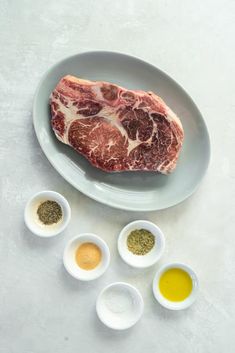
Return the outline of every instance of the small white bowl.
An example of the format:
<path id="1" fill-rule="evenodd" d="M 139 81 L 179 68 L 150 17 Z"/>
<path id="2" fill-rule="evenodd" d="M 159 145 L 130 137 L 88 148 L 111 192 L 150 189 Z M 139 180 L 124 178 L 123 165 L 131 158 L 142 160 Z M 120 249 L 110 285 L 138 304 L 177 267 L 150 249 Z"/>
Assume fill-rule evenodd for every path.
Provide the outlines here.
<path id="1" fill-rule="evenodd" d="M 52 191 L 43 191 L 37 193 L 27 202 L 24 213 L 24 220 L 26 225 L 31 232 L 41 237 L 45 237 L 45 238 L 54 236 L 62 232 L 67 226 L 70 220 L 71 216 L 71 210 L 68 201 L 60 194 L 56 192 Z M 61 206 L 62 210 L 62 219 L 57 223 L 50 225 L 46 225 L 41 222 L 37 214 L 37 210 L 39 205 L 43 202 L 48 200 L 55 201 Z"/>
<path id="2" fill-rule="evenodd" d="M 102 290 L 97 299 L 96 304 L 96 308 L 97 314 L 102 323 L 111 328 L 117 330 L 122 330 L 127 329 L 131 327 L 138 322 L 143 313 L 144 303 L 141 295 L 139 291 L 133 286 L 127 283 L 121 282 L 117 282 L 109 285 Z"/>
<path id="3" fill-rule="evenodd" d="M 171 310 L 180 310 L 185 309 L 192 305 L 196 299 L 198 293 L 199 285 L 198 277 L 197 276 L 191 267 L 185 264 L 181 263 L 171 263 L 163 266 L 158 270 L 154 278 L 153 283 L 153 293 L 157 301 L 164 307 Z M 191 278 L 193 286 L 191 294 L 185 300 L 177 302 L 170 301 L 165 298 L 161 293 L 159 287 L 159 281 L 162 274 L 172 268 L 178 268 L 183 270 L 187 272 Z"/>
<path id="4" fill-rule="evenodd" d="M 109 265 L 110 261 L 110 252 L 108 247 L 104 240 L 94 234 L 90 233 L 84 233 L 77 236 L 70 240 L 66 247 L 64 251 L 63 260 L 64 265 L 68 273 L 75 278 L 84 281 L 88 281 L 96 279 L 102 275 L 107 269 Z M 95 268 L 91 270 L 84 270 L 78 266 L 75 260 L 75 254 L 78 247 L 82 244 L 88 242 L 92 242 L 100 248 L 102 255 L 101 261 L 99 265 Z"/>
<path id="5" fill-rule="evenodd" d="M 159 227 L 157 227 L 154 223 L 144 220 L 138 220 L 128 224 L 124 227 L 120 233 L 118 240 L 118 250 L 120 255 L 125 262 L 129 265 L 133 267 L 140 268 L 146 268 L 151 266 L 155 264 L 161 257 L 164 251 L 165 245 L 165 239 L 163 234 Z M 151 251 L 145 255 L 135 255 L 128 250 L 127 244 L 127 240 L 128 236 L 132 231 L 138 229 L 145 229 L 151 232 L 155 237 L 155 244 Z"/>

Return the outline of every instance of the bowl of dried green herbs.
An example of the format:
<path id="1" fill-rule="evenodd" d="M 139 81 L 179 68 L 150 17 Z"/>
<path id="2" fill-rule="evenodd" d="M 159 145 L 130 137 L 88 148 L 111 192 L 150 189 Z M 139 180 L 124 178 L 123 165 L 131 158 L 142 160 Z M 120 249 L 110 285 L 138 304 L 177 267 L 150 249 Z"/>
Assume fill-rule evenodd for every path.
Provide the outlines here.
<path id="1" fill-rule="evenodd" d="M 164 251 L 165 245 L 165 238 L 163 233 L 159 227 L 153 223 L 145 220 L 137 220 L 126 225 L 122 230 L 119 235 L 118 242 L 118 250 L 121 257 L 127 264 L 133 267 L 140 268 L 145 268 L 149 267 L 153 265 L 158 261 L 159 261 Z"/>

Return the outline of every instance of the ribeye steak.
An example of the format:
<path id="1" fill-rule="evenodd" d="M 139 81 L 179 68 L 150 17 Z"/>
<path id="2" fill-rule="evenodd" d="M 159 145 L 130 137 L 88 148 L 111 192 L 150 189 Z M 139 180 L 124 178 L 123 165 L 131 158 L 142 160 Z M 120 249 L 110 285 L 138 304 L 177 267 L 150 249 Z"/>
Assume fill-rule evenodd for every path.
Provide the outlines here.
<path id="1" fill-rule="evenodd" d="M 153 93 L 139 90 L 129 90 L 111 83 L 100 81 L 95 82 L 81 79 L 67 75 L 60 80 L 50 97 L 51 113 L 52 117 L 51 122 L 55 134 L 60 141 L 71 146 L 79 153 L 86 157 L 92 165 L 107 172 L 135 171 L 139 170 L 146 171 L 154 171 L 166 174 L 170 173 L 175 167 L 183 141 L 183 130 L 180 120 L 164 102 L 163 100 Z"/>

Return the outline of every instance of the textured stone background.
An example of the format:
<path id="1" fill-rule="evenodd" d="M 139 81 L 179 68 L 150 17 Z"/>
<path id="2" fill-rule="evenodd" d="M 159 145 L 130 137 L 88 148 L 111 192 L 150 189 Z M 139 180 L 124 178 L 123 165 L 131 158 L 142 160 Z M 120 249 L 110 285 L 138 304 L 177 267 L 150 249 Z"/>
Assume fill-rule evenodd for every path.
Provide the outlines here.
<path id="1" fill-rule="evenodd" d="M 234 43 L 235 23 L 235 2 L 231 0 L 209 0 L 198 2 L 186 0 L 137 0 L 101 1 L 87 0 L 36 0 L 0 0 L 0 110 L 1 122 L 0 145 L 1 194 L 0 225 L 0 353 L 70 353 L 74 352 L 99 353 L 154 353 L 158 352 L 171 353 L 231 353 L 235 351 L 234 325 L 235 309 L 234 299 L 235 283 L 234 229 L 235 225 L 235 162 L 234 157 L 235 139 L 235 47 Z M 57 61 L 66 56 L 80 52 L 95 49 L 114 50 L 133 54 L 154 64 L 165 71 L 182 84 L 198 105 L 206 120 L 210 132 L 212 147 L 212 157 L 209 170 L 200 188 L 194 196 L 176 207 L 159 212 L 135 213 L 111 209 L 91 200 L 74 189 L 53 169 L 43 154 L 36 140 L 32 125 L 32 99 L 39 80 L 44 72 Z M 154 300 L 151 293 L 151 281 L 155 268 L 144 273 L 131 270 L 121 262 L 117 254 L 116 240 L 119 230 L 128 222 L 138 218 L 145 218 L 157 223 L 165 233 L 167 241 L 167 250 L 161 263 L 173 260 L 185 261 L 193 266 L 200 278 L 200 294 L 195 305 L 185 312 L 170 312 L 160 307 Z M 114 280 L 125 280 L 136 285 L 142 293 L 146 304 L 143 318 L 133 329 L 123 332 L 112 332 L 99 322 L 94 311 L 95 299 L 102 287 Z M 61 257 L 66 242 L 76 234 L 84 231 L 93 231 L 102 236 L 110 247 L 112 255 L 111 267 L 105 276 L 94 283 L 82 284 L 69 277 L 63 268 Z M 54 239 L 45 240 L 34 237 L 26 229 L 23 222 L 23 211 L 26 200 L 35 192 L 44 189 L 53 189 L 65 195 L 71 203 L 73 216 L 71 224 L 63 235 Z"/>

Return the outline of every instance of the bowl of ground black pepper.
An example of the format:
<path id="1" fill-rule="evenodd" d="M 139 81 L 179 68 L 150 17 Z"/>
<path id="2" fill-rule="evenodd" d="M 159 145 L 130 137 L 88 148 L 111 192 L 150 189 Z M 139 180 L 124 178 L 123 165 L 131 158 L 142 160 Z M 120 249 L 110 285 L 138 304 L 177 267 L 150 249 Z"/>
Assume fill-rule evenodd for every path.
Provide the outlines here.
<path id="1" fill-rule="evenodd" d="M 140 268 L 145 268 L 149 267 L 153 265 L 158 261 L 159 261 L 164 251 L 165 245 L 165 239 L 164 235 L 159 227 L 153 223 L 145 220 L 137 220 L 126 225 L 122 230 L 119 235 L 118 242 L 118 250 L 121 257 L 127 264 L 133 267 Z"/>
<path id="2" fill-rule="evenodd" d="M 71 210 L 68 202 L 65 197 L 58 193 L 53 191 L 43 191 L 34 195 L 27 203 L 25 208 L 24 217 L 25 223 L 29 230 L 36 235 L 43 237 L 51 237 L 56 235 L 62 232 L 67 226 L 70 220 L 71 216 Z"/>

